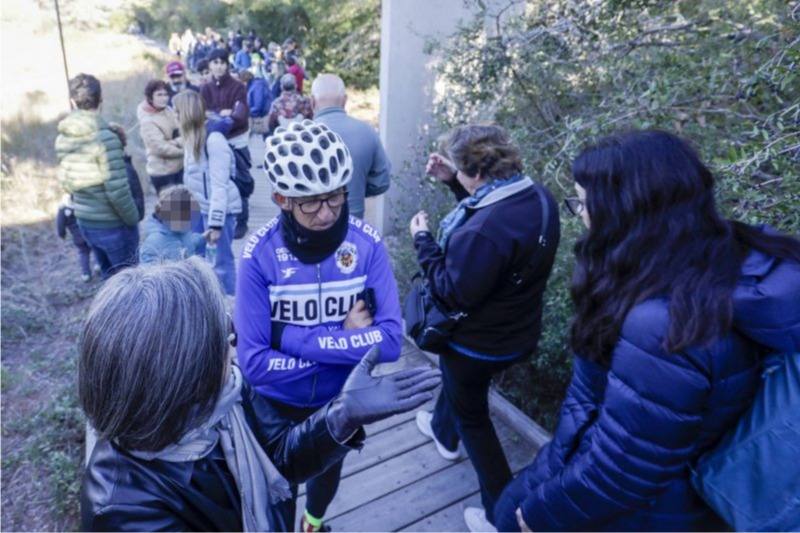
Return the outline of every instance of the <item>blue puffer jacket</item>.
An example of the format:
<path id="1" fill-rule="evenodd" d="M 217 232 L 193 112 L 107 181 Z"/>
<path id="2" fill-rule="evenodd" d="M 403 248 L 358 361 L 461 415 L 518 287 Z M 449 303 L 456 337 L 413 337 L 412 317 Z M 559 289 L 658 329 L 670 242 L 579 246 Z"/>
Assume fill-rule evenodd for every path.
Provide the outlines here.
<path id="1" fill-rule="evenodd" d="M 654 298 L 637 305 L 627 315 L 609 369 L 575 356 L 573 375 L 552 442 L 542 448 L 534 461 L 506 488 L 495 510 L 499 529 L 519 531 L 514 514 L 520 507 L 526 523 L 534 531 L 571 530 L 718 530 L 727 528 L 694 491 L 689 482 L 689 464 L 712 446 L 750 404 L 758 386 L 761 356 L 765 350 L 783 352 L 800 350 L 800 264 L 778 260 L 755 251 L 744 261 L 741 280 L 734 294 L 734 332 L 708 346 L 691 348 L 681 353 L 667 353 L 660 347 L 668 328 L 668 302 Z"/>
<path id="2" fill-rule="evenodd" d="M 201 253 L 205 240 L 201 234 L 189 231 L 181 232 L 173 231 L 153 215 L 144 223 L 146 236 L 139 250 L 140 263 L 145 264 L 181 260 Z"/>

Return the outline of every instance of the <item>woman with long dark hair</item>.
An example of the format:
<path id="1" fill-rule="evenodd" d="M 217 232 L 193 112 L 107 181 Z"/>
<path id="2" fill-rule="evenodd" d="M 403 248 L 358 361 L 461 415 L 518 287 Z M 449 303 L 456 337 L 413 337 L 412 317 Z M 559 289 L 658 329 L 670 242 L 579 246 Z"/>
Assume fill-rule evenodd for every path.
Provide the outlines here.
<path id="1" fill-rule="evenodd" d="M 553 439 L 505 490 L 494 513 L 503 530 L 719 530 L 728 528 L 695 493 L 689 482 L 689 465 L 718 441 L 749 405 L 757 389 L 762 357 L 767 352 L 797 351 L 800 343 L 800 241 L 773 231 L 723 219 L 715 208 L 712 174 L 685 140 L 661 131 L 644 131 L 609 137 L 581 153 L 572 166 L 578 197 L 570 200 L 571 209 L 582 216 L 589 232 L 575 245 L 576 263 L 571 293 L 576 310 L 570 339 L 574 353 L 573 376 Z"/>

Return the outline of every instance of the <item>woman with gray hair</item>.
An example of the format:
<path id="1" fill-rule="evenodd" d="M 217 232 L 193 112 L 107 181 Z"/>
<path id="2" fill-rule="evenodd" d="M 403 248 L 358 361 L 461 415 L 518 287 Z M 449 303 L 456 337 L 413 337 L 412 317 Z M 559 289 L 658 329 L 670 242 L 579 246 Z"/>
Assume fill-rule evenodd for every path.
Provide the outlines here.
<path id="1" fill-rule="evenodd" d="M 361 447 L 365 434 L 361 426 L 417 407 L 429 400 L 440 379 L 437 370 L 416 367 L 377 378 L 370 376 L 379 354 L 371 350 L 351 373 L 339 396 L 298 425 L 285 422 L 245 383 L 227 344 L 235 345 L 235 331 L 214 273 L 201 259 L 193 258 L 181 262 L 127 269 L 106 283 L 92 303 L 80 344 L 79 387 L 81 405 L 99 437 L 86 468 L 81 498 L 82 529 L 89 531 L 154 530 L 286 531 L 293 529 L 274 509 L 279 501 L 290 496 L 289 483 L 299 483 L 341 460 L 350 449 Z M 167 328 L 162 321 L 165 313 L 173 318 Z"/>

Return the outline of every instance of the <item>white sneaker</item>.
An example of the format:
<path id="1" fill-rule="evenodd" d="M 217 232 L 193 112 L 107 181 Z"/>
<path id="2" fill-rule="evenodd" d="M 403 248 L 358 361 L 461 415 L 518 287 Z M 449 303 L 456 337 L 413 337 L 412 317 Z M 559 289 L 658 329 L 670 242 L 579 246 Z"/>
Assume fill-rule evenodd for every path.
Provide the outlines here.
<path id="1" fill-rule="evenodd" d="M 497 529 L 487 520 L 484 508 L 470 507 L 464 508 L 464 521 L 469 531 L 474 532 L 487 532 L 496 533 Z"/>
<path id="2" fill-rule="evenodd" d="M 422 434 L 432 439 L 436 446 L 437 450 L 442 457 L 449 461 L 456 461 L 462 457 L 460 448 L 458 448 L 454 451 L 449 450 L 441 443 L 437 440 L 434 434 L 431 423 L 432 419 L 432 413 L 425 411 L 418 411 L 416 415 L 416 423 L 418 428 Z"/>

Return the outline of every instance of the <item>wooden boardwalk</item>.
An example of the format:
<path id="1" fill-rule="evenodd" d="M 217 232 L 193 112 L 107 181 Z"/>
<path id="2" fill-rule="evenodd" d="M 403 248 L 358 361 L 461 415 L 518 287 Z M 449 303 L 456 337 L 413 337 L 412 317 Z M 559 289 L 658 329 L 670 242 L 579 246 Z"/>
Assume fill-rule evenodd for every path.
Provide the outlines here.
<path id="1" fill-rule="evenodd" d="M 463 507 L 480 505 L 476 474 L 468 460 L 448 462 L 438 454 L 434 444 L 417 429 L 413 411 L 367 427 L 367 439 L 361 452 L 351 452 L 345 460 L 342 480 L 337 494 L 324 517 L 335 531 L 463 531 L 466 527 L 463 520 Z M 255 231 L 277 214 L 279 210 L 270 199 L 268 183 L 262 169 L 255 168 L 262 162 L 263 144 L 258 136 L 250 139 L 254 167 L 252 172 L 256 182 L 255 192 L 250 199 L 250 232 Z M 538 447 L 495 417 L 494 424 L 514 473 L 532 461 Z M 387 372 L 409 366 L 431 364 L 427 357 L 414 346 L 406 341 L 400 360 L 395 363 L 380 365 L 379 372 Z M 235 241 L 234 252 L 238 258 L 246 239 Z M 297 508 L 303 510 L 305 499 L 302 486 Z"/>

